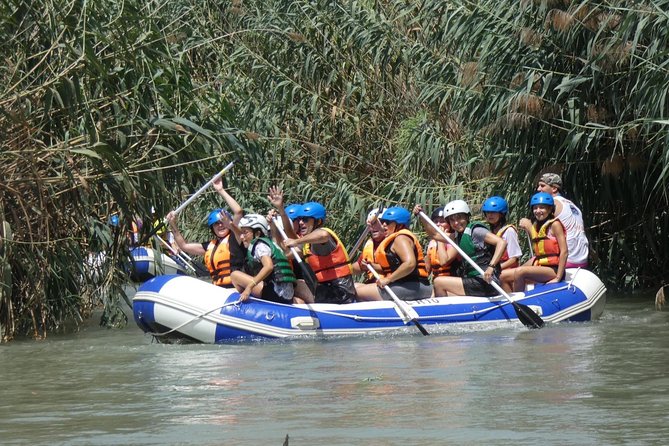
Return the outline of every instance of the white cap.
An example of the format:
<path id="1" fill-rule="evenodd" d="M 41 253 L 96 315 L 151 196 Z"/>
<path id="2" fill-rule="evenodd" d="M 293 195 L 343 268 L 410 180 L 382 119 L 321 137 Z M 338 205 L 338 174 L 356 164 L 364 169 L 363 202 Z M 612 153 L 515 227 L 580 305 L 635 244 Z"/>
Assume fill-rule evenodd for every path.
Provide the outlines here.
<path id="1" fill-rule="evenodd" d="M 366 222 L 369 223 L 375 218 L 378 218 L 379 210 L 378 208 L 374 208 L 368 213 L 367 217 Z"/>

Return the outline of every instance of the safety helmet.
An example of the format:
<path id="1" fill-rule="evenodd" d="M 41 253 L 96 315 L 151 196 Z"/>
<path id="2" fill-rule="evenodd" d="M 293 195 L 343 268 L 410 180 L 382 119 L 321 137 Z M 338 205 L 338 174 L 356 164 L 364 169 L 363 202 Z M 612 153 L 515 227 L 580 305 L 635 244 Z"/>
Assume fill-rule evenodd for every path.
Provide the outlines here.
<path id="1" fill-rule="evenodd" d="M 492 196 L 485 200 L 481 209 L 484 212 L 497 212 L 503 214 L 508 214 L 508 205 L 507 201 L 503 198 L 499 196 Z"/>
<path id="2" fill-rule="evenodd" d="M 207 221 L 207 225 L 211 228 L 213 224 L 217 222 L 222 221 L 221 214 L 225 214 L 229 219 L 233 219 L 232 218 L 229 212 L 224 209 L 217 209 L 213 210 L 209 213 Z"/>
<path id="3" fill-rule="evenodd" d="M 434 210 L 431 215 L 431 219 L 434 220 L 438 218 L 443 218 L 445 217 L 444 212 L 445 212 L 445 208 L 442 206 L 443 207 L 439 207 Z"/>
<path id="4" fill-rule="evenodd" d="M 444 217 L 448 217 L 452 215 L 458 214 L 460 213 L 471 214 L 470 208 L 464 200 L 453 200 L 445 205 L 444 213 Z"/>
<path id="5" fill-rule="evenodd" d="M 375 218 L 379 218 L 379 208 L 374 208 L 370 210 L 367 216 L 366 221 L 367 223 L 371 223 Z"/>
<path id="6" fill-rule="evenodd" d="M 541 204 L 551 206 L 555 206 L 553 197 L 551 194 L 544 192 L 539 192 L 534 194 L 531 198 L 530 203 L 530 207 Z"/>
<path id="7" fill-rule="evenodd" d="M 299 204 L 291 204 L 285 207 L 286 216 L 287 215 L 289 219 L 294 220 L 298 215 L 300 211 L 301 205 Z"/>
<path id="8" fill-rule="evenodd" d="M 265 217 L 259 214 L 248 214 L 241 218 L 238 226 L 242 228 L 247 227 L 253 229 L 260 229 L 266 237 L 269 233 L 269 226 L 267 221 Z"/>
<path id="9" fill-rule="evenodd" d="M 297 213 L 296 217 L 308 217 L 325 221 L 326 217 L 326 211 L 325 207 L 321 204 L 317 202 L 308 202 L 303 204 Z"/>
<path id="10" fill-rule="evenodd" d="M 390 207 L 384 211 L 379 219 L 389 221 L 408 226 L 410 222 L 411 214 L 408 210 L 402 207 Z"/>
<path id="11" fill-rule="evenodd" d="M 117 215 L 112 215 L 109 220 L 109 224 L 112 226 L 118 226 L 119 224 L 119 216 Z"/>

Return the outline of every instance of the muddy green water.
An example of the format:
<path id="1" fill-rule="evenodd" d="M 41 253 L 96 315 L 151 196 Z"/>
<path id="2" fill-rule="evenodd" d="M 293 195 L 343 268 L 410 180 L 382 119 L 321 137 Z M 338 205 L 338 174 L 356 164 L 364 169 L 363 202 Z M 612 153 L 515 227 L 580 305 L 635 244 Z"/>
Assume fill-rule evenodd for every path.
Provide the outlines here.
<path id="1" fill-rule="evenodd" d="M 440 333 L 427 337 L 416 335 L 350 338 L 325 341 L 276 342 L 224 345 L 158 345 L 132 324 L 122 330 L 99 329 L 94 323 L 74 335 L 54 336 L 44 342 L 20 341 L 0 347 L 0 445 L 282 445 L 289 434 L 289 445 L 484 445 L 531 444 L 578 445 L 666 444 L 669 433 L 669 312 L 655 312 L 651 296 L 610 296 L 602 319 L 594 323 L 556 325 L 533 331 L 520 328 Z"/>

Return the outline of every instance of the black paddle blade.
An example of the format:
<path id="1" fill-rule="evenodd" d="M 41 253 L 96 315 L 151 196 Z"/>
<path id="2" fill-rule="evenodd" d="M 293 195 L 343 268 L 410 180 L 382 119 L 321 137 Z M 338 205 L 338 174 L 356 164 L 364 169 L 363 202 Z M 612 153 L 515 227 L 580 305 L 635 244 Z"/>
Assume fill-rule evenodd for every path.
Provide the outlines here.
<path id="1" fill-rule="evenodd" d="M 430 335 L 430 334 L 418 320 L 414 319 L 411 320 L 423 335 L 426 336 Z"/>
<path id="2" fill-rule="evenodd" d="M 304 262 L 299 262 L 300 269 L 304 280 L 309 289 L 315 297 L 316 293 L 316 289 L 318 282 L 314 272 L 310 266 Z"/>
<path id="3" fill-rule="evenodd" d="M 512 302 L 518 318 L 523 324 L 529 328 L 536 329 L 542 328 L 545 324 L 542 318 L 526 305 L 516 302 Z"/>

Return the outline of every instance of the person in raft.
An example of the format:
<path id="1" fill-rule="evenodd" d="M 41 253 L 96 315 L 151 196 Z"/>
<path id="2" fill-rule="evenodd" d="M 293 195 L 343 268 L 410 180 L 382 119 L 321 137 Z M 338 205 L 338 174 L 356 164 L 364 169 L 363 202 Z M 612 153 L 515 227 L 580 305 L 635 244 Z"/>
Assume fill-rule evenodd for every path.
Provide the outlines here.
<path id="1" fill-rule="evenodd" d="M 539 179 L 536 191 L 549 193 L 553 198 L 555 202 L 555 212 L 556 218 L 560 220 L 565 229 L 569 254 L 566 266 L 568 268 L 587 268 L 588 264 L 589 247 L 589 243 L 585 233 L 583 215 L 580 209 L 571 201 L 561 195 L 562 187 L 562 179 L 558 174 L 552 173 L 545 173 Z"/>
<path id="2" fill-rule="evenodd" d="M 238 227 L 231 223 L 231 228 L 238 240 L 246 249 L 245 271 L 233 271 L 231 275 L 232 283 L 240 293 L 240 301 L 245 302 L 251 294 L 267 301 L 289 304 L 293 303 L 295 277 L 288 260 L 283 252 L 269 237 L 269 226 L 265 217 L 258 214 L 247 214 L 240 221 Z"/>
<path id="3" fill-rule="evenodd" d="M 318 283 L 313 298 L 316 303 L 325 303 L 344 304 L 353 302 L 357 298 L 352 274 L 352 270 L 346 249 L 334 231 L 324 226 L 326 218 L 326 208 L 318 202 L 306 202 L 299 208 L 296 217 L 298 224 L 298 238 L 287 238 L 283 243 L 288 248 L 302 245 L 303 260 L 309 265 L 314 272 Z"/>
<path id="4" fill-rule="evenodd" d="M 411 213 L 403 207 L 390 207 L 384 211 L 380 218 L 386 236 L 376 249 L 374 256 L 376 263 L 371 265 L 382 275 L 375 283 L 358 285 L 358 301 L 391 300 L 383 290 L 387 285 L 401 300 L 417 300 L 432 297 L 432 287 L 429 282 L 422 247 L 418 239 L 408 228 L 410 223 Z M 363 262 L 366 270 L 366 262 Z"/>
<path id="5" fill-rule="evenodd" d="M 544 192 L 540 192 L 533 195 L 530 201 L 530 205 L 532 212 L 532 219 L 523 218 L 519 223 L 520 227 L 529 233 L 532 241 L 534 256 L 526 264 L 515 269 L 513 291 L 524 291 L 526 284 L 531 282 L 552 283 L 557 282 L 563 279 L 568 257 L 568 246 L 565 229 L 561 221 L 555 217 L 555 204 L 554 197 Z"/>
<path id="6" fill-rule="evenodd" d="M 507 245 L 506 251 L 500 260 L 500 265 L 501 269 L 500 280 L 505 291 L 511 292 L 513 288 L 514 273 L 513 269 L 519 266 L 519 261 L 522 255 L 522 251 L 519 243 L 517 230 L 515 226 L 507 223 L 508 205 L 507 201 L 503 197 L 497 196 L 492 196 L 485 200 L 481 209 L 488 224 L 491 231 L 506 241 Z"/>
<path id="7" fill-rule="evenodd" d="M 458 260 L 459 255 L 455 249 L 449 244 L 443 241 L 439 241 L 431 237 L 426 250 L 427 259 L 426 268 L 431 277 L 433 282 L 438 277 L 455 275 L 455 271 L 459 264 Z M 431 213 L 431 220 L 441 229 L 447 234 L 451 233 L 452 231 L 447 219 L 444 215 L 445 207 L 438 207 Z M 414 209 L 414 214 L 419 213 L 422 209 L 419 204 Z M 423 222 L 424 228 L 427 224 Z"/>
<path id="8" fill-rule="evenodd" d="M 471 212 L 467 203 L 462 200 L 455 200 L 448 203 L 445 207 L 444 216 L 448 218 L 449 223 L 453 231 L 455 241 L 468 257 L 476 263 L 484 272 L 484 276 L 480 276 L 479 272 L 466 259 L 462 259 L 462 271 L 460 277 L 452 276 L 437 277 L 434 282 L 435 295 L 440 296 L 453 295 L 484 296 L 493 296 L 499 294 L 490 283 L 493 280 L 499 281 L 501 259 L 506 249 L 506 242 L 500 237 L 493 233 L 481 223 L 471 221 Z M 439 241 L 445 241 L 435 230 L 428 226 L 428 234 Z"/>
<path id="9" fill-rule="evenodd" d="M 220 177 L 212 184 L 218 193 L 223 197 L 232 210 L 234 215 L 223 209 L 214 209 L 208 215 L 207 224 L 212 234 L 212 240 L 203 243 L 187 242 L 179 231 L 177 223 L 177 215 L 171 212 L 165 217 L 174 235 L 174 239 L 179 249 L 191 255 L 204 256 L 204 263 L 210 274 L 213 284 L 219 286 L 227 288 L 233 288 L 231 272 L 244 269 L 245 251 L 241 245 L 231 233 L 230 228 L 231 223 L 238 224 L 244 214 L 241 207 L 224 189 Z"/>
<path id="10" fill-rule="evenodd" d="M 372 264 L 375 263 L 375 251 L 385 237 L 385 232 L 378 217 L 379 209 L 374 207 L 368 214 L 366 219 L 366 223 L 370 236 L 365 242 L 363 246 L 362 251 L 357 261 L 352 264 L 353 275 L 362 275 L 364 278 L 364 283 L 355 283 L 356 289 L 364 284 L 375 283 L 376 280 L 363 263 L 364 262 Z"/>

